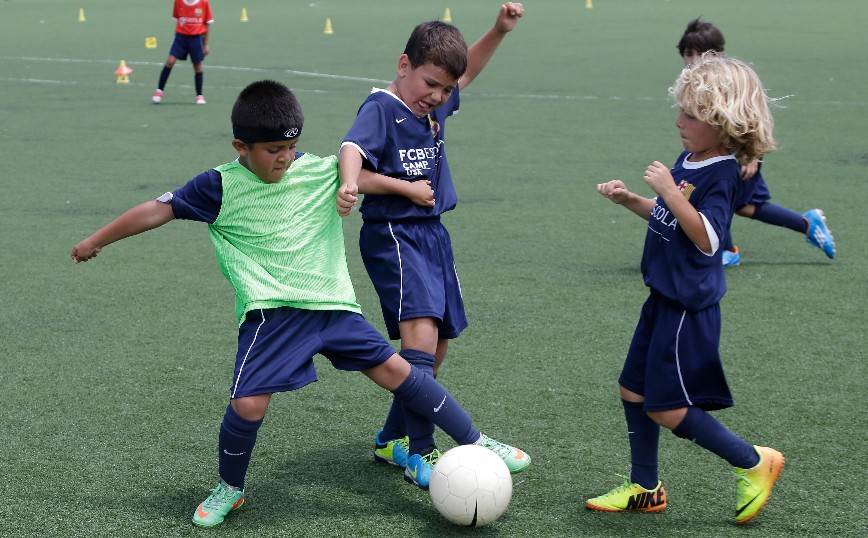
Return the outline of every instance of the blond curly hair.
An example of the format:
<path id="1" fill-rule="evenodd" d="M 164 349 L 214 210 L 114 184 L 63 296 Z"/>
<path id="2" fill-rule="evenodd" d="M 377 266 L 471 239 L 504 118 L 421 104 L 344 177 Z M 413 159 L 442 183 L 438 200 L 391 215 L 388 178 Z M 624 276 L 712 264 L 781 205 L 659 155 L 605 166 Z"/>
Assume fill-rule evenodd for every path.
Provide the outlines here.
<path id="1" fill-rule="evenodd" d="M 689 66 L 685 67 L 669 91 L 677 106 L 687 114 L 718 129 L 721 143 L 735 153 L 738 162 L 744 165 L 776 149 L 777 143 L 773 136 L 773 120 L 769 106 L 771 101 L 755 71 L 742 61 L 710 51 L 703 54 L 700 60 Z"/>

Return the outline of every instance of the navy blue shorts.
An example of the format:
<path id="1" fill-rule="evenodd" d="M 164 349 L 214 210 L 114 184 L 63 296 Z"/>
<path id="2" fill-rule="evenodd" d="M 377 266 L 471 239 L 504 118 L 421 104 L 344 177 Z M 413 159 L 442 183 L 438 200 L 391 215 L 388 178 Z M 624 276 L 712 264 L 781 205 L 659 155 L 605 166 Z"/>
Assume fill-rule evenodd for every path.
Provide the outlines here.
<path id="1" fill-rule="evenodd" d="M 719 304 L 697 311 L 689 311 L 653 292 L 643 306 L 619 381 L 621 386 L 645 397 L 644 411 L 662 411 L 694 406 L 707 410 L 727 408 L 733 405 L 732 397 L 725 378 L 719 354 L 721 320 Z"/>
<path id="2" fill-rule="evenodd" d="M 204 34 L 195 36 L 176 33 L 169 54 L 179 60 L 185 61 L 189 53 L 191 62 L 194 64 L 200 64 L 205 58 L 204 41 Z"/>
<path id="3" fill-rule="evenodd" d="M 449 234 L 439 219 L 387 222 L 364 223 L 360 232 L 360 250 L 366 269 L 379 297 L 386 327 L 390 338 L 400 339 L 399 321 L 420 318 L 436 318 L 439 322 L 439 339 L 455 339 L 468 325 Z"/>
<path id="4" fill-rule="evenodd" d="M 239 328 L 238 346 L 230 398 L 295 390 L 317 380 L 313 359 L 316 354 L 323 354 L 338 370 L 355 371 L 367 370 L 385 362 L 395 352 L 382 335 L 367 322 L 361 314 L 338 310 L 319 311 L 282 307 L 271 309 L 259 309 L 248 312 L 244 321 Z"/>
<path id="5" fill-rule="evenodd" d="M 769 201 L 771 197 L 769 190 L 761 174 L 758 172 L 754 177 L 749 180 L 739 180 L 735 201 L 736 211 L 750 204 L 758 205 Z"/>

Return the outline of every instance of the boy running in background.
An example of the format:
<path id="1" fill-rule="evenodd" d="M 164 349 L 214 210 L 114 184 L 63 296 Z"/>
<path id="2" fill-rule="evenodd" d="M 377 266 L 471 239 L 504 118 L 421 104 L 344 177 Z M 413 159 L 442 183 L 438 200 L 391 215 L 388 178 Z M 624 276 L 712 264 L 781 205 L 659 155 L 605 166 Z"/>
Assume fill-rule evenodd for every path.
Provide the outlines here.
<path id="1" fill-rule="evenodd" d="M 750 445 L 706 412 L 734 405 L 718 354 L 721 328 L 720 304 L 726 288 L 721 254 L 741 178 L 741 167 L 775 149 L 772 120 L 763 86 L 754 72 L 742 62 L 708 53 L 685 68 L 670 91 L 680 110 L 675 122 L 685 150 L 678 156 L 671 170 L 656 160 L 647 167 L 642 178 L 658 196 L 649 199 L 630 192 L 620 179 L 597 185 L 597 192 L 648 221 L 641 266 L 645 284 L 650 288 L 619 379 L 620 391 L 629 437 L 632 470 L 623 485 L 585 502 L 588 509 L 611 512 L 638 511 L 657 512 L 666 509 L 668 497 L 658 476 L 658 446 L 660 426 L 670 429 L 675 435 L 695 443 L 731 463 L 737 479 L 736 523 L 747 523 L 762 510 L 784 465 L 784 455 L 771 448 Z"/>
<path id="2" fill-rule="evenodd" d="M 285 85 L 266 80 L 252 83 L 241 92 L 232 109 L 233 145 L 239 158 L 194 177 L 181 188 L 133 208 L 73 247 L 71 257 L 77 263 L 92 259 L 108 244 L 163 225 L 175 218 L 206 222 L 221 270 L 235 288 L 235 311 L 239 323 L 238 346 L 229 398 L 218 437 L 219 483 L 192 516 L 194 524 L 208 527 L 220 524 L 226 515 L 244 503 L 245 478 L 258 432 L 273 394 L 298 389 L 317 380 L 312 357 L 322 353 L 338 370 L 359 371 L 392 393 L 403 405 L 435 422 L 459 444 L 506 447 L 475 430 L 468 415 L 432 377 L 406 362 L 387 342 L 361 315 L 347 269 L 342 224 L 334 204 L 339 182 L 336 156 L 323 158 L 295 151 L 304 123 L 301 107 Z"/>
<path id="3" fill-rule="evenodd" d="M 450 339 L 456 338 L 468 326 L 449 234 L 439 217 L 456 206 L 457 199 L 446 155 L 445 120 L 459 109 L 460 94 L 482 71 L 506 34 L 512 30 L 525 11 L 522 3 L 503 3 L 493 27 L 468 49 L 461 32 L 453 26 L 435 20 L 415 27 L 397 64 L 397 76 L 386 89 L 374 88 L 362 105 L 340 148 L 340 165 L 342 185 L 337 202 L 342 215 L 350 213 L 359 192 L 365 194 L 360 210 L 363 220 L 359 242 L 362 259 L 378 295 L 390 339 L 401 339 L 401 355 L 409 362 L 435 377 L 446 354 Z M 430 474 L 440 455 L 433 437 L 435 424 L 407 409 L 396 399 L 374 441 L 374 460 L 405 468 L 404 479 L 426 489 Z M 515 450 L 502 454 L 512 473 L 525 469 L 531 461 L 527 454 Z M 424 435 L 407 435 L 413 423 Z M 374 171 L 377 175 L 359 176 L 362 169 Z"/>
<path id="4" fill-rule="evenodd" d="M 196 93 L 195 104 L 200 105 L 206 104 L 203 94 L 203 62 L 209 51 L 208 41 L 209 33 L 209 26 L 213 21 L 209 0 L 174 0 L 173 17 L 177 20 L 175 36 L 166 62 L 161 72 L 157 88 L 152 98 L 153 103 L 158 104 L 162 101 L 167 81 L 177 60 L 187 60 L 188 53 L 194 69 L 194 80 Z"/>
<path id="5" fill-rule="evenodd" d="M 771 195 L 761 173 L 762 160 L 756 159 L 741 166 L 741 180 L 735 206 L 738 215 L 774 225 L 790 229 L 806 236 L 806 241 L 824 251 L 828 258 L 833 259 L 836 252 L 834 239 L 826 223 L 826 217 L 821 209 L 812 209 L 802 215 L 790 209 L 770 202 Z M 697 18 L 689 22 L 677 46 L 685 65 L 689 65 L 700 58 L 704 52 L 713 51 L 724 54 L 725 37 L 715 25 Z M 741 254 L 727 230 L 722 261 L 723 266 L 738 266 L 741 262 Z"/>

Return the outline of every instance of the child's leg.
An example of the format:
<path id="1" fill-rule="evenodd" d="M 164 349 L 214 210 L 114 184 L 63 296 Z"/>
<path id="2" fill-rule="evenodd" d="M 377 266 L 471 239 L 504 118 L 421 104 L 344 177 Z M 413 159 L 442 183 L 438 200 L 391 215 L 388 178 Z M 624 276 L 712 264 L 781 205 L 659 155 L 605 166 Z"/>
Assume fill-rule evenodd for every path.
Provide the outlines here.
<path id="1" fill-rule="evenodd" d="M 671 412 L 649 413 L 652 418 L 663 426 L 671 429 L 676 436 L 689 440 L 710 451 L 729 462 L 732 466 L 744 469 L 753 468 L 759 461 L 759 456 L 753 446 L 747 443 L 729 430 L 708 413 L 697 407 L 688 407 L 682 420 L 673 426 L 673 422 L 668 422 L 662 417 Z"/>
<path id="2" fill-rule="evenodd" d="M 196 95 L 203 95 L 203 83 L 204 75 L 203 70 L 203 66 L 201 63 L 194 65 L 194 81 L 195 85 Z"/>
<path id="3" fill-rule="evenodd" d="M 170 55 L 164 65 L 160 75 L 158 84 L 157 88 L 162 91 L 164 90 L 174 65 L 175 65 L 176 59 L 175 57 Z"/>
<path id="4" fill-rule="evenodd" d="M 240 489 L 244 489 L 244 481 L 258 433 L 270 400 L 271 394 L 234 398 L 227 408 L 220 428 L 219 443 L 219 466 L 221 479 L 229 485 Z"/>
<path id="5" fill-rule="evenodd" d="M 410 437 L 409 454 L 423 454 L 429 452 L 435 446 L 434 437 L 435 424 L 432 420 L 406 407 L 397 396 L 393 402 L 393 407 L 398 406 L 404 411 L 403 420 L 405 433 Z M 433 378 L 433 370 L 435 362 L 435 355 L 414 349 L 404 349 L 399 353 L 407 362 Z"/>
<path id="6" fill-rule="evenodd" d="M 802 215 L 788 208 L 769 202 L 753 205 L 754 209 L 750 218 L 766 223 L 790 229 L 804 235 L 807 231 L 808 227 L 806 221 Z"/>
<path id="7" fill-rule="evenodd" d="M 638 484 L 648 490 L 654 489 L 658 482 L 658 463 L 659 425 L 651 419 L 643 409 L 643 403 L 630 401 L 622 399 L 628 431 L 631 463 L 630 482 Z"/>

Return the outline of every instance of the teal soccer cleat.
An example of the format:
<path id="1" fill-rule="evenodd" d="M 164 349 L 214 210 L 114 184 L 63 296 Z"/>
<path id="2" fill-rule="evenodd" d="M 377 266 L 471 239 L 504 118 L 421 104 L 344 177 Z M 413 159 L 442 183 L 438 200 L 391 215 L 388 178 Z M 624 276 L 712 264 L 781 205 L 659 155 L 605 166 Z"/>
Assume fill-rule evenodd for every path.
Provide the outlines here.
<path id="1" fill-rule="evenodd" d="M 229 512 L 238 508 L 244 503 L 244 490 L 231 487 L 221 480 L 217 487 L 213 489 L 208 498 L 199 505 L 191 521 L 198 526 L 207 527 L 215 526 L 223 522 L 224 518 Z"/>
<path id="2" fill-rule="evenodd" d="M 723 267 L 729 267 L 736 266 L 740 265 L 741 261 L 741 257 L 737 246 L 735 246 L 733 251 L 729 251 L 725 250 L 722 255 L 722 263 Z"/>

